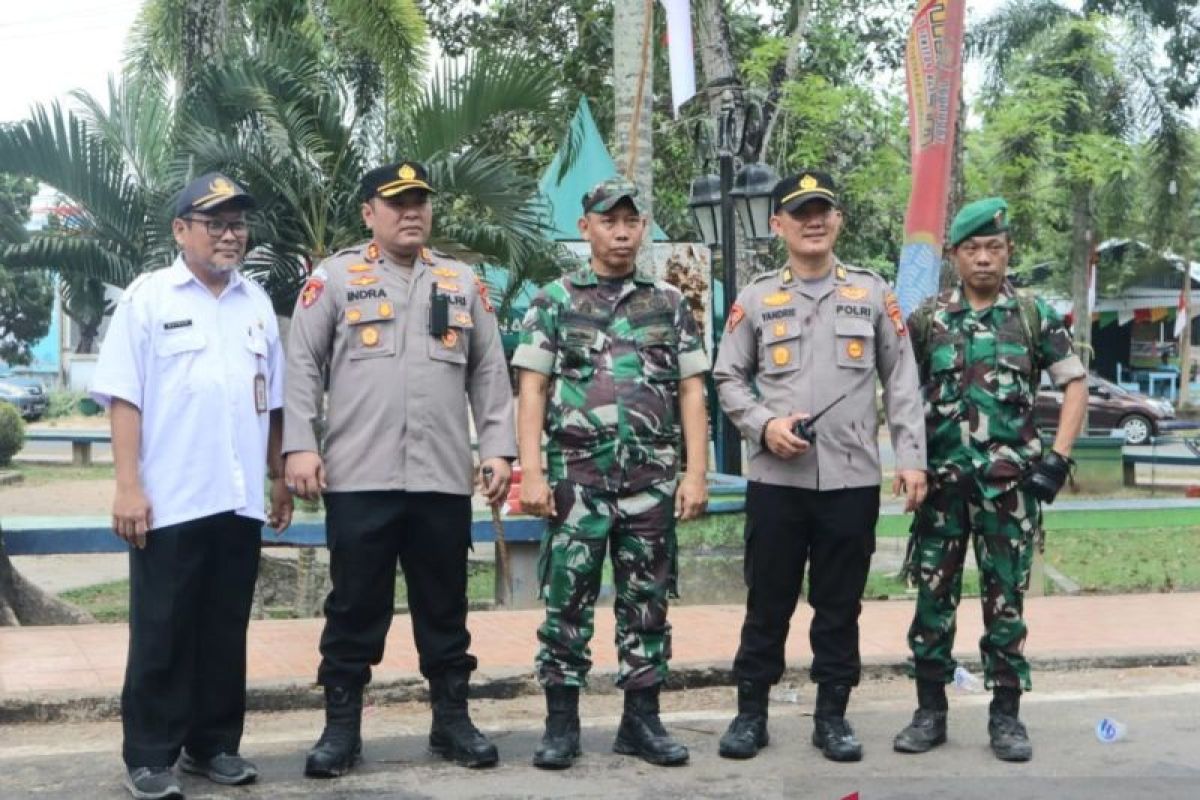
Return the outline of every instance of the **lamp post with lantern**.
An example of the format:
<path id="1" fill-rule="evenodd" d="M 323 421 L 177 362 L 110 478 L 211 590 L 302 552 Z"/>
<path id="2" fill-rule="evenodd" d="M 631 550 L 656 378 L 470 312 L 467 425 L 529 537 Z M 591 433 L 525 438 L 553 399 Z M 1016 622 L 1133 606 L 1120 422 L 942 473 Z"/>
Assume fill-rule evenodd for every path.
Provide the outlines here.
<path id="1" fill-rule="evenodd" d="M 721 255 L 723 292 L 722 319 L 727 321 L 738 292 L 737 258 L 738 224 L 745 240 L 756 243 L 766 242 L 771 236 L 769 226 L 772 192 L 778 177 L 768 165 L 759 161 L 765 127 L 762 102 L 746 93 L 738 83 L 732 81 L 708 87 L 708 92 L 721 92 L 720 109 L 715 119 L 702 120 L 696 125 L 694 137 L 698 155 L 706 166 L 715 155 L 719 172 L 703 174 L 693 180 L 688 204 L 703 242 Z M 723 415 L 714 414 L 717 464 L 723 473 L 736 475 L 741 473 L 741 440 L 738 431 Z M 713 342 L 717 342 L 723 326 L 715 326 Z"/>

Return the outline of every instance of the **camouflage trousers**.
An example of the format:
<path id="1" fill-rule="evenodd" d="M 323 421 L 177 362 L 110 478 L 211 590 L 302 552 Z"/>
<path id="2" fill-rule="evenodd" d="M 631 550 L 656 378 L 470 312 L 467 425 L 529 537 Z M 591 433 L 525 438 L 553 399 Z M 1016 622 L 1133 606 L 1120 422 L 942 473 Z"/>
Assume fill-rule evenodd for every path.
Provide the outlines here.
<path id="1" fill-rule="evenodd" d="M 1042 520 L 1037 500 L 1019 487 L 992 499 L 981 498 L 977 491 L 951 485 L 935 489 L 920 507 L 913 522 L 909 571 L 917 583 L 918 595 L 914 617 L 907 639 L 913 655 L 909 673 L 920 679 L 952 683 L 956 662 L 952 655 L 968 538 L 972 541 L 979 570 L 984 633 L 979 642 L 987 687 L 1031 688 L 1029 665 L 1023 654 L 1028 629 L 1023 618 L 1023 597 L 1028 585 L 1034 550 Z"/>
<path id="2" fill-rule="evenodd" d="M 670 626 L 667 621 L 668 594 L 675 595 L 676 557 L 674 498 L 676 483 L 673 479 L 632 494 L 615 494 L 561 480 L 554 488 L 556 513 L 542 542 L 540 559 L 541 593 L 546 602 L 546 617 L 537 634 L 541 645 L 535 661 L 541 685 L 585 686 L 592 663 L 589 643 L 594 631 L 594 607 L 601 585 L 606 547 L 610 545 L 615 589 L 616 643 L 619 665 L 617 685 L 625 689 L 642 689 L 662 683 L 667 674 L 670 655 Z"/>

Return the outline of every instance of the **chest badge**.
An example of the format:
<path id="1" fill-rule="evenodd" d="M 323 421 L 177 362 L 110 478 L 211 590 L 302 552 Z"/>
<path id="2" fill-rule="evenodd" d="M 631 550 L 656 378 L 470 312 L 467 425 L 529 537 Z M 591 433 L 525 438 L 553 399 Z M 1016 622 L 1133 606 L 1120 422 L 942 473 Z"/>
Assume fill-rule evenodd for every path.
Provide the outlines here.
<path id="1" fill-rule="evenodd" d="M 453 329 L 449 329 L 441 336 L 441 343 L 447 348 L 452 348 L 456 346 L 458 339 L 458 333 Z"/>
<path id="2" fill-rule="evenodd" d="M 787 303 L 792 299 L 792 295 L 788 292 L 779 292 L 768 295 L 762 299 L 764 304 L 765 305 L 774 307 L 783 305 Z"/>
<path id="3" fill-rule="evenodd" d="M 362 273 L 371 271 L 374 267 L 372 265 L 363 263 L 364 264 L 359 264 L 351 265 L 348 269 L 349 272 L 354 273 Z"/>
<path id="4" fill-rule="evenodd" d="M 772 357 L 773 363 L 777 366 L 785 366 L 791 361 L 791 352 L 789 348 L 785 346 L 778 346 L 772 349 Z"/>
<path id="5" fill-rule="evenodd" d="M 358 322 L 362 319 L 362 314 L 360 310 L 356 308 L 351 308 L 346 313 L 346 318 L 349 323 L 353 324 Z"/>
<path id="6" fill-rule="evenodd" d="M 373 276 L 362 276 L 349 281 L 350 285 L 357 286 L 366 286 L 374 284 L 378 282 L 378 278 Z"/>
<path id="7" fill-rule="evenodd" d="M 838 294 L 843 298 L 854 301 L 860 301 L 866 299 L 870 293 L 868 287 L 852 286 L 843 286 L 838 288 Z"/>
<path id="8" fill-rule="evenodd" d="M 847 354 L 851 359 L 860 360 L 863 356 L 865 350 L 863 340 L 855 338 L 850 340 L 847 345 Z"/>
<path id="9" fill-rule="evenodd" d="M 782 322 L 775 322 L 773 328 L 773 335 L 776 337 L 781 337 L 785 335 L 787 331 L 786 323 Z"/>
<path id="10" fill-rule="evenodd" d="M 438 289 L 447 292 L 458 294 L 462 292 L 461 286 L 456 283 L 439 281 L 437 284 Z"/>
<path id="11" fill-rule="evenodd" d="M 450 278 L 457 278 L 457 272 L 451 268 L 441 267 L 431 269 L 432 274 L 439 277 Z"/>
<path id="12" fill-rule="evenodd" d="M 381 302 L 378 307 L 378 315 L 383 318 L 388 318 L 392 317 L 394 310 L 392 304 L 389 302 Z"/>
<path id="13" fill-rule="evenodd" d="M 365 328 L 361 334 L 361 341 L 364 346 L 369 347 L 374 347 L 378 345 L 380 338 L 378 330 L 375 327 L 371 326 Z"/>
<path id="14" fill-rule="evenodd" d="M 469 325 L 472 322 L 470 314 L 463 312 L 457 312 L 454 318 L 456 323 L 461 326 Z"/>

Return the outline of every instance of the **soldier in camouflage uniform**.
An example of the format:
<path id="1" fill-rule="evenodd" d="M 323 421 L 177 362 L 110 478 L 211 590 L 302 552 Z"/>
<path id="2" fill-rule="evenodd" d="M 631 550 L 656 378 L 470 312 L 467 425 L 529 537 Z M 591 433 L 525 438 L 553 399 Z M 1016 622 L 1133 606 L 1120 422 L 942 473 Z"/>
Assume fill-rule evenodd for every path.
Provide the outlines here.
<path id="1" fill-rule="evenodd" d="M 708 363 L 692 313 L 679 291 L 636 270 L 634 260 L 649 220 L 642 214 L 636 186 L 616 179 L 598 185 L 584 196 L 580 231 L 592 247 L 591 264 L 544 287 L 526 317 L 513 364 L 521 369 L 518 420 L 519 446 L 524 473 L 521 502 L 526 513 L 550 517 L 540 562 L 542 594 L 547 604 L 546 618 L 538 633 L 537 672 L 547 696 L 548 724 L 533 764 L 543 768 L 568 768 L 579 751 L 578 695 L 592 664 L 589 648 L 606 547 L 611 548 L 615 589 L 616 639 L 620 664 L 617 684 L 625 690 L 625 711 L 613 749 L 660 765 L 685 763 L 689 751 L 669 737 L 658 717 L 658 694 L 670 656 L 670 627 L 667 621 L 668 594 L 676 590 L 674 520 L 702 514 L 707 502 L 706 468 L 707 430 L 703 382 Z M 686 445 L 686 473 L 678 480 L 680 425 Z M 541 472 L 542 426 L 548 435 L 546 473 Z"/>
<path id="2" fill-rule="evenodd" d="M 1033 751 L 1018 715 L 1020 692 L 1030 688 L 1029 666 L 1022 653 L 1027 630 L 1022 617 L 1023 597 L 1041 524 L 1040 502 L 1051 502 L 1068 475 L 1070 454 L 1086 405 L 1085 371 L 1062 320 L 1044 300 L 1016 296 L 1004 277 L 1012 249 L 1002 198 L 991 198 L 964 206 L 951 225 L 950 254 L 962 279 L 958 285 L 925 302 L 909 319 L 924 392 L 931 493 L 913 521 L 910 562 L 919 593 L 909 637 L 919 705 L 911 724 L 895 737 L 894 748 L 901 752 L 924 752 L 946 741 L 946 683 L 951 682 L 956 666 L 952 653 L 968 536 L 973 542 L 979 569 L 985 632 L 980 642 L 987 686 L 995 691 L 988 724 L 993 752 L 1003 760 L 1026 761 Z M 1042 369 L 1065 394 L 1053 448 L 1045 452 L 1034 419 L 1034 402 Z"/>

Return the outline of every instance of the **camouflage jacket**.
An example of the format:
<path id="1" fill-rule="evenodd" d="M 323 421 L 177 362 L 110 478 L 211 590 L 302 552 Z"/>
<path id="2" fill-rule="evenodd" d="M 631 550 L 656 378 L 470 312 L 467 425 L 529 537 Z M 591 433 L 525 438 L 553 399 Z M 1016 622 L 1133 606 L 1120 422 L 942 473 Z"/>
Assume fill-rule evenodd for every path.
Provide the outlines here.
<path id="1" fill-rule="evenodd" d="M 670 284 L 658 282 L 639 272 L 609 292 L 589 266 L 546 285 L 535 298 L 523 322 L 520 341 L 512 365 L 552 376 L 546 419 L 548 479 L 552 482 L 564 479 L 612 492 L 634 492 L 675 477 L 678 469 L 680 438 L 678 387 L 680 380 L 706 372 L 709 363 L 693 316 L 683 295 Z"/>
<path id="2" fill-rule="evenodd" d="M 1040 457 L 1042 446 L 1034 414 L 1038 375 L 1045 369 L 1057 387 L 1085 376 L 1083 365 L 1074 352 L 1071 337 L 1061 317 L 1044 300 L 1036 299 L 1041 330 L 1028 330 L 1013 289 L 1006 283 L 994 305 L 976 312 L 964 298 L 958 286 L 924 302 L 910 317 L 914 350 L 920 370 L 924 400 L 929 469 L 942 484 L 974 480 L 985 497 L 995 497 L 1017 486 L 1030 462 Z M 916 318 L 927 314 L 928 324 Z"/>

